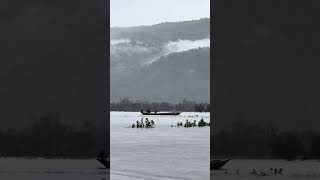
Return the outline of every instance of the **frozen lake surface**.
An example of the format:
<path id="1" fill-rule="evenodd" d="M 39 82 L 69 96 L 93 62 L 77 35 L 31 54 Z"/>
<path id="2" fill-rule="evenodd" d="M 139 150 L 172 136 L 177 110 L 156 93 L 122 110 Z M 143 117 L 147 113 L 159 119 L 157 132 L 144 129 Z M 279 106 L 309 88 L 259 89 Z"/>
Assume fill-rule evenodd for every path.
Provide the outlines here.
<path id="1" fill-rule="evenodd" d="M 228 180 L 255 180 L 259 179 L 270 180 L 292 180 L 296 179 L 301 180 L 315 179 L 320 179 L 320 161 L 297 161 L 275 160 L 259 160 L 237 159 L 233 159 L 225 165 L 223 170 L 212 171 L 211 174 L 212 174 L 211 179 Z M 278 168 L 276 169 L 283 168 L 283 175 L 274 175 L 269 169 L 271 168 Z M 254 167 L 256 169 L 257 173 L 261 174 L 261 171 L 265 172 L 268 176 L 255 176 L 250 173 Z M 235 174 L 237 169 L 239 170 L 239 174 Z"/>
<path id="2" fill-rule="evenodd" d="M 210 127 L 205 127 L 201 128 L 195 127 L 196 128 L 171 127 L 171 125 L 175 125 L 179 122 L 185 122 L 186 119 L 191 120 L 197 120 L 197 123 L 202 117 L 206 122 L 210 121 L 210 113 L 183 113 L 178 116 L 144 116 L 137 112 L 111 112 L 111 153 L 110 157 L 111 163 L 111 168 L 110 175 L 112 180 L 135 180 L 139 179 L 158 180 L 171 180 L 175 179 L 182 180 L 210 180 L 209 162 L 210 152 Z M 154 120 L 156 127 L 147 129 L 128 128 L 138 120 L 140 121 L 142 117 Z"/>
<path id="3" fill-rule="evenodd" d="M 156 128 L 150 129 L 134 129 L 127 127 L 144 117 L 136 112 L 111 112 L 111 168 L 110 175 L 112 180 L 135 180 L 139 179 L 158 180 L 171 180 L 175 179 L 180 180 L 208 180 L 210 177 L 209 163 L 210 149 L 210 127 L 197 128 L 169 127 L 179 122 L 185 122 L 186 119 L 199 121 L 203 117 L 205 121 L 210 122 L 209 113 L 183 113 L 178 116 L 148 116 L 156 123 Z M 34 180 L 69 180 L 73 179 L 80 180 L 109 180 L 109 170 L 103 169 L 101 164 L 94 159 L 49 159 L 37 158 L 33 159 L 27 158 L 0 158 L 0 179 L 11 180 L 31 179 Z"/>
<path id="4" fill-rule="evenodd" d="M 0 180 L 20 180 L 24 179 L 41 180 L 69 180 L 73 179 L 80 180 L 100 180 L 105 179 L 109 176 L 109 171 L 105 169 L 102 169 L 100 164 L 94 159 L 79 160 L 69 159 L 45 159 L 39 158 L 35 159 L 13 158 L 0 158 Z"/>

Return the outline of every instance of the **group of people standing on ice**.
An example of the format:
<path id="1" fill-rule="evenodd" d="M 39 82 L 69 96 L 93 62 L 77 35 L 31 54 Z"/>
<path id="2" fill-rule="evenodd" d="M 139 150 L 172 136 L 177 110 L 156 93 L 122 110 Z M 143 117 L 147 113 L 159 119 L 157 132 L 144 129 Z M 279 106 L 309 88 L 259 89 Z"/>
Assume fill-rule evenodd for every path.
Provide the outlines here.
<path id="1" fill-rule="evenodd" d="M 257 172 L 254 168 L 251 172 L 252 175 L 256 175 L 265 176 L 273 174 L 274 175 L 282 175 L 283 168 L 282 170 L 282 168 L 278 169 L 274 168 L 275 169 L 271 168 L 270 167 L 269 172 L 260 171 L 262 172 L 259 174 Z"/>
<path id="2" fill-rule="evenodd" d="M 184 127 L 199 127 L 210 126 L 210 123 L 205 122 L 202 118 L 198 123 L 197 125 L 196 120 L 195 120 L 192 122 L 187 119 L 184 125 L 182 122 L 178 122 L 177 125 L 177 127 L 183 126 Z"/>
<path id="3" fill-rule="evenodd" d="M 270 168 L 269 170 L 265 171 L 262 170 L 262 172 L 261 170 L 259 174 L 258 171 L 255 169 L 251 169 L 253 170 L 249 173 L 252 175 L 257 176 L 264 176 L 279 175 L 283 175 L 283 170 L 282 168 L 276 169 L 278 168 Z M 235 173 L 235 174 L 239 175 L 237 174 L 240 174 L 240 172 L 238 168 Z M 230 172 L 228 172 L 227 168 L 224 173 L 225 174 L 230 174 Z"/>
<path id="4" fill-rule="evenodd" d="M 197 124 L 197 121 L 195 120 L 192 122 L 187 119 L 185 123 L 183 124 L 182 122 L 178 122 L 176 127 L 186 127 L 184 128 L 193 127 L 201 127 L 210 126 L 210 121 L 209 123 L 205 122 L 202 118 Z M 140 123 L 137 119 L 136 123 L 131 125 L 131 128 L 154 128 L 155 126 L 155 124 L 153 120 L 149 120 L 148 118 L 145 118 L 145 122 L 143 118 L 142 117 Z M 174 127 L 172 124 L 171 127 Z"/>
<path id="5" fill-rule="evenodd" d="M 148 121 L 150 120 L 147 118 L 145 119 L 145 123 L 143 122 L 143 118 L 141 118 L 141 122 L 140 123 L 137 119 L 136 124 L 132 124 L 132 128 L 153 128 L 155 125 L 153 120 Z"/>

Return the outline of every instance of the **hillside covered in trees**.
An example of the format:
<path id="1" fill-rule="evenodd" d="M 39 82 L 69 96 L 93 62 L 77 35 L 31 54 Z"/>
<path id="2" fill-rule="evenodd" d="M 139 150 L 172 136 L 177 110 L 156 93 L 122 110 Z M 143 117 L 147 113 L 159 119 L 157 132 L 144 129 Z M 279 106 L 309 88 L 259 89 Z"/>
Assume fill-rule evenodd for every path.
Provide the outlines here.
<path id="1" fill-rule="evenodd" d="M 249 1 L 226 0 L 215 3 L 215 7 L 224 7 L 215 9 L 214 31 L 216 35 L 215 39 L 216 43 L 214 65 L 215 72 L 214 74 L 216 118 L 212 130 L 212 155 L 227 155 L 259 157 L 263 156 L 289 158 L 300 156 L 319 158 L 319 149 L 320 89 L 319 81 L 320 71 L 320 53 L 318 43 L 320 39 L 318 18 L 319 14 L 317 1 L 274 1 L 264 0 L 257 2 Z M 270 123 L 276 129 L 271 132 L 263 126 Z"/>
<path id="2" fill-rule="evenodd" d="M 264 0 L 254 3 L 248 0 L 243 1 L 227 0 L 217 2 L 215 7 L 224 7 L 215 11 L 216 16 L 214 24 L 216 37 L 216 48 L 214 61 L 215 73 L 214 81 L 215 86 L 217 118 L 215 128 L 219 130 L 229 128 L 233 122 L 238 120 L 237 113 L 242 113 L 243 119 L 247 122 L 261 124 L 271 122 L 281 129 L 292 129 L 296 128 L 320 130 L 319 122 L 320 116 L 320 86 L 319 82 L 320 54 L 318 43 L 320 39 L 318 18 L 319 12 L 316 8 L 315 1 L 302 2 L 297 0 L 289 1 L 272 1 Z"/>
<path id="3" fill-rule="evenodd" d="M 189 99 L 193 101 L 209 103 L 210 97 L 210 19 L 201 19 L 199 20 L 169 23 L 163 23 L 151 26 L 145 26 L 122 28 L 111 28 L 110 57 L 110 92 L 111 101 L 118 101 L 123 98 L 128 97 L 133 100 L 152 101 L 164 101 L 174 103 L 180 102 L 184 99 Z"/>

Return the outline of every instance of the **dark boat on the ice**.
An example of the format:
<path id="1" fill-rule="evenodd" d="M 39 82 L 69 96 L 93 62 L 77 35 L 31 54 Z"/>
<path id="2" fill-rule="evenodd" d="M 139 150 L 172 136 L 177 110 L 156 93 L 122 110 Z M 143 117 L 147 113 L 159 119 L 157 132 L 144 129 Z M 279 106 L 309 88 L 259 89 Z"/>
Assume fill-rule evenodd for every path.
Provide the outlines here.
<path id="1" fill-rule="evenodd" d="M 149 112 L 139 111 L 144 115 L 178 115 L 182 112 Z"/>
<path id="2" fill-rule="evenodd" d="M 229 159 L 219 160 L 210 160 L 210 169 L 213 170 L 217 170 L 223 167 L 226 163 L 232 159 L 233 158 L 227 158 Z"/>
<path id="3" fill-rule="evenodd" d="M 182 112 L 160 112 L 154 113 L 140 112 L 144 115 L 178 115 Z"/>
<path id="4" fill-rule="evenodd" d="M 109 170 L 110 166 L 110 160 L 107 154 L 103 151 L 101 151 L 97 158 L 95 159 L 106 167 L 104 168 L 108 168 Z"/>

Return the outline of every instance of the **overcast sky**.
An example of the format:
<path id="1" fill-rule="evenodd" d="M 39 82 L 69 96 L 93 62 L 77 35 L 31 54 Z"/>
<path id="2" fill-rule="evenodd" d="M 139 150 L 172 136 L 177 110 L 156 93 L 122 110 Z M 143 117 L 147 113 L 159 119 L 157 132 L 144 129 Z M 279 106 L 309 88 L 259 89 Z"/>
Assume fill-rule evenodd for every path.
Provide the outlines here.
<path id="1" fill-rule="evenodd" d="M 188 20 L 198 19 L 206 17 L 210 17 L 210 0 L 111 0 L 110 25 L 112 27 L 126 27 L 142 25 L 150 25 L 159 23 L 164 22 L 172 22 Z"/>

